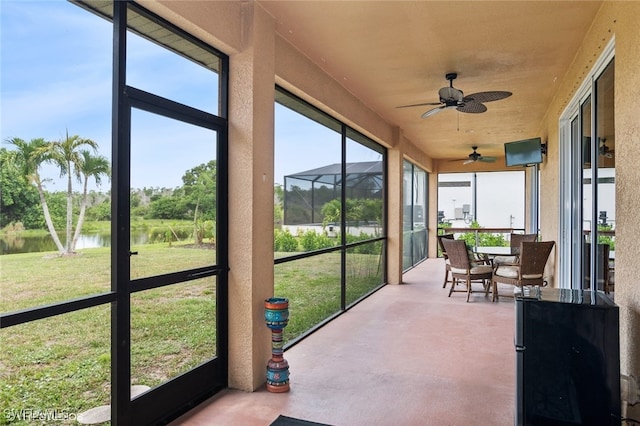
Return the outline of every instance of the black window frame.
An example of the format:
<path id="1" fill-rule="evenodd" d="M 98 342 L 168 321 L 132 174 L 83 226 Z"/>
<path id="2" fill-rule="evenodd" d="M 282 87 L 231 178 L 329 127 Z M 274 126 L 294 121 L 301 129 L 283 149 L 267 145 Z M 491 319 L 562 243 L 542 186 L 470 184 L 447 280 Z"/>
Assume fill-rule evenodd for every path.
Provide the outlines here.
<path id="1" fill-rule="evenodd" d="M 111 291 L 0 314 L 0 329 L 19 325 L 98 306 L 111 305 L 111 424 L 143 424 L 168 422 L 227 386 L 228 354 L 228 148 L 228 128 L 229 60 L 228 56 L 132 1 L 119 1 L 96 3 L 74 0 L 70 2 L 113 23 L 112 126 Z M 218 136 L 216 157 L 218 174 L 217 191 L 217 262 L 211 265 L 132 281 L 129 275 L 130 244 L 129 239 L 130 220 L 129 216 L 130 200 L 129 180 L 130 176 L 130 128 L 132 107 L 176 120 L 216 131 Z M 204 363 L 181 375 L 132 400 L 130 393 L 131 380 L 130 357 L 130 294 L 137 292 L 171 285 L 216 275 L 217 356 L 212 363 Z M 132 29 L 127 26 L 127 9 L 132 10 L 200 48 L 218 57 L 220 61 L 218 88 L 218 115 L 211 114 L 130 86 L 126 86 L 126 33 Z M 176 380 L 173 386 L 166 385 Z"/>
<path id="2" fill-rule="evenodd" d="M 338 132 L 341 138 L 341 181 L 345 182 L 347 155 L 347 139 L 358 141 L 367 140 L 367 146 L 382 154 L 382 165 L 383 191 L 382 200 L 383 206 L 382 219 L 383 231 L 381 236 L 350 243 L 346 242 L 346 233 L 341 232 L 341 241 L 337 246 L 280 257 L 274 259 L 274 266 L 293 261 L 329 253 L 339 252 L 341 257 L 340 285 L 341 291 L 341 299 L 339 312 L 325 319 L 297 337 L 286 343 L 284 347 L 285 350 L 293 346 L 317 330 L 342 314 L 387 284 L 387 279 L 387 203 L 388 195 L 387 149 L 360 132 L 356 130 L 280 86 L 276 85 L 275 90 L 275 102 L 280 104 L 304 116 L 309 119 Z M 349 304 L 346 301 L 346 266 L 348 249 L 376 242 L 382 242 L 381 262 L 383 266 L 382 279 L 382 284 Z M 346 205 L 347 191 L 345 185 L 341 185 L 340 197 L 341 203 L 341 218 L 340 229 L 346 229 Z"/>

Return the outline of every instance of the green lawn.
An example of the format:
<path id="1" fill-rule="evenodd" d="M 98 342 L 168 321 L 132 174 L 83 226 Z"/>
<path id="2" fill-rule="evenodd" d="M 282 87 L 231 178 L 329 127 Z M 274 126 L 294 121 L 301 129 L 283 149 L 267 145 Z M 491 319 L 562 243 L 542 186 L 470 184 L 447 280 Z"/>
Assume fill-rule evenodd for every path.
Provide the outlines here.
<path id="1" fill-rule="evenodd" d="M 104 305 L 0 330 L 0 407 L 8 411 L 0 412 L 0 424 L 30 424 L 18 421 L 10 422 L 10 417 L 18 410 L 55 410 L 71 413 L 78 413 L 99 405 L 109 404 L 110 384 L 110 306 Z M 215 276 L 199 280 L 131 294 L 132 384 L 155 386 L 172 378 L 215 356 L 215 301 L 216 283 Z M 0 311 L 7 312 L 110 291 L 110 249 L 83 250 L 81 255 L 68 257 L 39 253 L 0 256 Z M 290 298 L 290 320 L 285 332 L 285 340 L 293 339 L 340 309 L 340 254 L 332 253 L 277 265 L 275 269 L 275 296 Z M 140 277 L 215 263 L 215 250 L 157 244 L 134 248 L 140 253 L 132 258 L 131 275 Z M 347 300 L 349 304 L 379 285 L 381 281 L 377 255 L 349 254 L 347 258 Z"/>

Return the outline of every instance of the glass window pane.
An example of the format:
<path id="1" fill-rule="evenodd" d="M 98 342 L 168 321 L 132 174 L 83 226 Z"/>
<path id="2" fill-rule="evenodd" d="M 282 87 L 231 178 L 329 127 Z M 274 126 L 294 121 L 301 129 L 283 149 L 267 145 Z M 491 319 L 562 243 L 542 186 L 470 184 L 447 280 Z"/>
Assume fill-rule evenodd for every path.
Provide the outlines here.
<path id="1" fill-rule="evenodd" d="M 138 110 L 132 110 L 131 155 L 131 250 L 139 254 L 131 257 L 131 279 L 216 264 L 215 230 L 216 218 L 216 189 L 217 185 L 216 158 L 217 132 Z"/>
<path id="2" fill-rule="evenodd" d="M 275 257 L 281 257 L 288 253 L 313 250 L 333 246 L 339 242 L 341 181 L 341 136 L 323 120 L 321 123 L 298 112 L 276 102 L 275 109 L 275 186 L 283 188 L 275 194 L 282 194 L 275 201 Z M 300 107 L 299 103 L 291 106 Z"/>
<path id="3" fill-rule="evenodd" d="M 407 270 L 413 266 L 413 231 L 404 231 L 403 234 L 403 271 Z"/>
<path id="4" fill-rule="evenodd" d="M 413 215 L 414 215 L 412 202 L 413 186 L 413 164 L 405 160 L 403 163 L 403 243 L 403 272 L 413 266 Z"/>
<path id="5" fill-rule="evenodd" d="M 599 215 L 598 219 L 599 243 L 610 245 L 610 250 L 615 250 L 615 221 L 616 217 L 615 204 L 615 143 L 614 96 L 614 62 L 611 62 L 597 80 L 597 110 L 596 114 L 598 138 L 598 191 L 597 210 Z"/>
<path id="6" fill-rule="evenodd" d="M 583 143 L 583 181 L 582 194 L 583 200 L 582 204 L 583 208 L 583 229 L 585 232 L 586 240 L 590 242 L 590 232 L 592 228 L 591 224 L 592 220 L 592 189 L 591 184 L 592 180 L 591 161 L 591 147 L 592 143 L 591 132 L 591 97 L 581 105 L 581 115 L 582 129 L 581 131 Z"/>
<path id="7" fill-rule="evenodd" d="M 140 89 L 213 114 L 219 114 L 219 78 L 220 60 L 217 56 L 201 47 L 177 35 L 171 30 L 129 8 L 128 19 L 130 30 L 127 35 L 127 84 Z M 145 37 L 139 37 L 140 32 Z"/>
<path id="8" fill-rule="evenodd" d="M 383 160 L 383 153 L 369 141 L 353 132 L 349 132 L 349 137 L 347 141 L 347 149 L 345 186 L 346 190 L 346 212 L 347 234 L 349 238 L 362 239 L 380 236 L 384 234 L 383 223 L 383 197 L 384 189 Z"/>
<path id="9" fill-rule="evenodd" d="M 110 404 L 110 305 L 96 307 L 40 320 L 0 330 L 1 349 L 0 354 L 1 375 L 0 386 L 0 402 L 2 423 L 21 424 L 75 424 L 78 414 L 95 407 Z M 50 416 L 49 421 L 43 422 L 39 419 L 40 414 Z"/>
<path id="10" fill-rule="evenodd" d="M 581 106 L 580 110 L 582 127 L 581 131 L 583 148 L 582 153 L 582 220 L 583 226 L 584 242 L 591 243 L 592 217 L 593 196 L 592 195 L 592 169 L 591 152 L 592 148 L 591 127 L 591 96 Z M 582 283 L 588 288 L 587 280 L 590 280 L 590 255 L 589 246 L 583 245 L 582 249 L 583 271 L 585 279 Z"/>
<path id="11" fill-rule="evenodd" d="M 414 212 L 413 217 L 413 230 L 420 230 L 426 228 L 427 214 L 427 175 L 425 171 L 414 165 L 414 175 L 413 182 L 414 180 L 413 195 L 413 208 Z"/>
<path id="12" fill-rule="evenodd" d="M 612 61 L 598 78 L 596 82 L 597 103 L 596 116 L 596 127 L 598 136 L 597 203 L 598 218 L 593 220 L 597 222 L 598 238 L 598 252 L 606 253 L 607 246 L 610 253 L 615 253 L 615 221 L 616 217 L 615 200 L 616 175 L 615 170 L 615 128 L 614 109 L 615 105 L 614 98 L 614 62 Z M 596 273 L 598 278 L 598 288 L 607 292 L 613 291 L 615 279 L 615 255 L 610 254 L 609 258 L 596 263 Z"/>
<path id="13" fill-rule="evenodd" d="M 505 172 L 487 172 L 477 173 L 476 182 L 477 192 L 476 196 L 477 204 L 477 220 L 482 227 L 493 228 L 514 228 L 524 230 L 525 226 L 525 171 L 507 171 Z"/>
<path id="14" fill-rule="evenodd" d="M 413 171 L 413 164 L 404 160 L 403 167 L 403 228 L 405 231 L 409 231 L 413 229 L 413 218 L 414 212 L 412 211 L 413 199 L 413 178 L 414 180 Z"/>
<path id="15" fill-rule="evenodd" d="M 341 256 L 339 251 L 334 252 L 279 264 L 274 267 L 275 296 L 289 298 L 289 323 L 282 333 L 285 343 L 301 335 L 339 311 L 341 299 L 340 284 Z"/>
<path id="16" fill-rule="evenodd" d="M 13 183 L 2 187 L 3 201 L 10 197 L 14 203 L 3 205 L 0 228 L 12 230 L 0 237 L 0 291 L 3 295 L 1 311 L 9 311 L 110 291 L 110 223 L 112 27 L 110 23 L 68 2 L 3 2 L 0 27 L 2 40 L 1 59 L 0 139 L 4 142 L 0 155 L 0 172 Z M 53 154 L 62 154 L 71 158 L 71 175 L 52 162 L 47 161 Z M 72 226 L 67 226 L 67 197 L 72 199 Z M 50 227 L 39 197 L 38 181 L 46 204 Z M 47 147 L 46 155 L 35 156 L 37 147 Z M 75 177 L 76 170 L 81 174 L 80 183 Z M 46 285 L 47 292 L 37 291 Z M 87 184 L 86 194 L 83 189 L 85 180 Z"/>
<path id="17" fill-rule="evenodd" d="M 427 173 L 418 167 L 407 161 L 404 161 L 403 194 L 404 211 L 403 224 L 404 233 L 403 236 L 403 269 L 405 270 L 426 258 L 427 254 L 427 233 L 426 229 L 427 217 Z"/>
<path id="18" fill-rule="evenodd" d="M 471 212 L 471 205 L 473 198 L 473 190 L 472 185 L 473 177 L 473 173 L 448 173 L 448 174 L 438 174 L 438 210 L 444 211 L 445 221 L 450 222 L 452 227 L 465 227 L 469 224 L 464 222 L 465 216 L 464 212 L 468 211 Z"/>
<path id="19" fill-rule="evenodd" d="M 467 228 L 475 226 L 482 228 L 505 228 L 517 231 L 523 231 L 525 227 L 525 171 L 508 171 L 503 172 L 455 173 L 438 175 L 438 210 L 443 212 L 444 216 L 442 220 L 445 224 L 450 224 L 455 228 Z M 465 239 L 469 245 L 492 246 L 501 246 L 508 245 L 509 232 L 489 233 L 478 232 L 476 239 L 476 232 L 467 232 L 456 236 Z"/>
<path id="20" fill-rule="evenodd" d="M 275 141 L 274 256 L 281 259 L 293 253 L 301 253 L 340 246 L 344 234 L 347 244 L 384 235 L 383 223 L 384 207 L 384 149 L 367 138 L 350 129 L 346 130 L 346 157 L 343 162 L 342 124 L 279 88 L 275 93 L 276 103 Z M 307 258 L 275 264 L 275 296 L 289 298 L 290 319 L 283 335 L 286 342 L 296 339 L 340 311 L 342 307 L 341 266 L 343 250 L 329 253 L 311 254 Z M 382 261 L 382 241 L 351 248 L 351 260 L 346 268 L 350 271 L 345 283 L 348 303 L 352 303 L 382 283 L 384 265 Z M 347 228 L 344 233 L 340 229 L 346 217 Z"/>
<path id="21" fill-rule="evenodd" d="M 131 369 L 132 385 L 138 385 L 154 387 L 179 375 L 216 356 L 216 277 L 207 278 L 131 294 Z"/>
<path id="22" fill-rule="evenodd" d="M 348 306 L 383 284 L 383 241 L 377 241 L 347 249 L 346 270 L 346 305 Z"/>
<path id="23" fill-rule="evenodd" d="M 413 232 L 412 250 L 413 260 L 414 265 L 427 257 L 427 229 L 421 229 Z"/>

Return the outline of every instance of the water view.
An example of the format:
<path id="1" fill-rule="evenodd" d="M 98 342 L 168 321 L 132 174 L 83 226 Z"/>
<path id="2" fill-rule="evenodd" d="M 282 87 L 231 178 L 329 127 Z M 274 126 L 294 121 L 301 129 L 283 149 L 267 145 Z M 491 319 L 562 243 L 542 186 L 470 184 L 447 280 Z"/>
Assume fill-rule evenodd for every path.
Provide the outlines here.
<path id="1" fill-rule="evenodd" d="M 57 251 L 56 245 L 50 235 L 36 236 L 0 235 L 0 255 L 39 252 Z M 107 234 L 81 234 L 76 245 L 75 250 L 105 247 L 110 247 L 111 243 L 111 236 L 108 232 Z M 147 232 L 131 233 L 131 245 L 146 244 L 149 240 L 149 236 Z"/>

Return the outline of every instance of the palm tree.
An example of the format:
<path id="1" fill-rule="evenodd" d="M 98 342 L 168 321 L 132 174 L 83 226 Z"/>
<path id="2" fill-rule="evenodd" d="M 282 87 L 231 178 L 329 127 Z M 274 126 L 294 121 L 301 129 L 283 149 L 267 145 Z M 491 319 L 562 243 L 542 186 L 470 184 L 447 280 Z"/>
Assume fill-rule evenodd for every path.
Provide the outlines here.
<path id="1" fill-rule="evenodd" d="M 79 164 L 83 161 L 77 148 L 87 145 L 97 152 L 98 144 L 90 139 L 85 139 L 81 138 L 77 135 L 69 136 L 67 131 L 65 139 L 59 141 L 51 142 L 42 150 L 48 157 L 60 167 L 60 177 L 67 175 L 67 204 L 66 227 L 66 240 L 63 254 L 69 254 L 73 253 L 72 243 L 73 207 L 72 173 L 79 181 L 81 180 Z"/>
<path id="2" fill-rule="evenodd" d="M 62 254 L 65 250 L 58 236 L 53 224 L 44 193 L 43 184 L 39 174 L 39 169 L 42 164 L 50 160 L 45 150 L 48 144 L 45 140 L 41 138 L 33 139 L 27 142 L 19 138 L 13 138 L 6 141 L 17 148 L 13 153 L 13 160 L 20 169 L 22 173 L 22 177 L 37 188 L 46 224 L 58 251 Z"/>
<path id="3" fill-rule="evenodd" d="M 83 192 L 80 211 L 71 247 L 71 250 L 74 250 L 82 228 L 87 202 L 87 195 L 88 181 L 92 176 L 95 180 L 96 184 L 100 186 L 102 176 L 110 177 L 110 162 L 105 156 L 94 156 L 86 150 L 79 151 L 81 161 L 76 166 L 83 178 Z"/>

